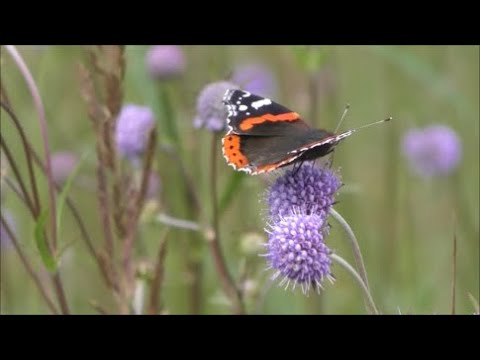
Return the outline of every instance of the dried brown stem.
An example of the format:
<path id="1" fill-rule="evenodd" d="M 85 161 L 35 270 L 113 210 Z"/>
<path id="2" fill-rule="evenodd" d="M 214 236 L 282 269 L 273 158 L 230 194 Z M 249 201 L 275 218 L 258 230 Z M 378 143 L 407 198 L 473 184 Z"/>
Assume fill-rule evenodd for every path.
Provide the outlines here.
<path id="1" fill-rule="evenodd" d="M 2 135 L 0 133 L 0 147 L 3 148 L 5 154 L 10 167 L 12 170 L 16 180 L 20 187 L 21 192 L 24 199 L 34 218 L 37 218 L 39 214 L 38 213 L 27 190 L 24 182 L 11 152 Z"/>
<path id="2" fill-rule="evenodd" d="M 32 98 L 37 115 L 42 139 L 45 160 L 47 179 L 49 198 L 51 234 L 51 241 L 48 241 L 52 254 L 56 255 L 57 243 L 56 205 L 55 198 L 54 182 L 52 174 L 51 155 L 47 132 L 47 125 L 44 107 L 38 88 L 32 75 L 27 65 L 18 51 L 15 46 L 9 45 L 4 47 L 12 58 L 25 81 Z"/>
<path id="3" fill-rule="evenodd" d="M 238 290 L 232 277 L 228 270 L 220 245 L 218 206 L 217 181 L 217 138 L 215 134 L 212 137 L 210 182 L 211 188 L 212 215 L 213 231 L 211 235 L 207 240 L 209 243 L 211 252 L 213 257 L 216 270 L 220 278 L 221 283 L 226 295 L 230 298 L 235 314 L 244 314 L 244 309 L 243 304 L 239 290 Z"/>
<path id="4" fill-rule="evenodd" d="M 18 119 L 10 107 L 5 102 L 0 102 L 0 106 L 7 112 L 10 118 L 13 122 L 21 138 L 27 163 L 28 170 L 33 197 L 33 201 L 35 208 L 36 213 L 39 214 L 40 212 L 40 204 L 37 187 L 35 179 L 35 173 L 34 173 L 30 149 L 28 141 L 24 131 Z M 1 90 L 5 97 L 6 95 L 5 90 Z"/>
<path id="5" fill-rule="evenodd" d="M 134 242 L 138 227 L 138 221 L 144 202 L 148 187 L 156 146 L 157 137 L 155 129 L 152 129 L 150 133 L 144 163 L 140 188 L 133 200 L 133 204 L 132 213 L 130 217 L 130 223 L 127 229 L 127 235 L 125 240 L 123 258 L 125 273 L 127 282 L 133 289 L 134 281 L 134 270 L 132 262 Z"/>
<path id="6" fill-rule="evenodd" d="M 58 300 L 60 304 L 61 311 L 63 315 L 66 315 L 70 313 L 68 305 L 67 300 L 59 272 L 58 271 L 53 274 L 51 274 L 52 280 Z"/>
<path id="7" fill-rule="evenodd" d="M 162 308 L 160 301 L 161 297 L 161 287 L 163 282 L 164 274 L 164 265 L 167 247 L 167 242 L 168 228 L 166 228 L 162 234 L 160 238 L 160 243 L 157 257 L 157 261 L 155 265 L 154 276 L 151 284 L 150 291 L 150 297 L 148 311 L 149 314 L 158 314 Z"/>

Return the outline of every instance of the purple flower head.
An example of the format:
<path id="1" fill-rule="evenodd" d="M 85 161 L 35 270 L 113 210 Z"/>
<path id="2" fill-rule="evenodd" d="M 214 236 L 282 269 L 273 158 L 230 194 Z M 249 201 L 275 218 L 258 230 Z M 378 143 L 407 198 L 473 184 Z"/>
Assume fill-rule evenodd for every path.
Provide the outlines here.
<path id="1" fill-rule="evenodd" d="M 249 64 L 237 67 L 234 72 L 232 78 L 232 82 L 238 84 L 241 88 L 258 95 L 266 97 L 274 97 L 277 86 L 275 76 L 269 68 L 260 64 Z"/>
<path id="2" fill-rule="evenodd" d="M 52 171 L 52 175 L 53 179 L 56 184 L 61 185 L 68 179 L 71 174 L 75 169 L 78 163 L 78 157 L 74 153 L 68 152 L 57 152 L 52 155 L 51 159 Z"/>
<path id="3" fill-rule="evenodd" d="M 169 80 L 182 75 L 185 69 L 186 63 L 184 54 L 182 50 L 179 46 L 171 45 L 157 45 L 150 48 L 146 55 L 146 63 L 148 71 L 152 78 L 160 80 Z"/>
<path id="4" fill-rule="evenodd" d="M 116 124 L 116 139 L 117 149 L 119 153 L 133 161 L 137 160 L 143 153 L 146 149 L 149 133 L 155 126 L 155 118 L 153 113 L 150 108 L 132 104 L 128 104 L 123 106 L 122 110 L 118 116 Z"/>
<path id="5" fill-rule="evenodd" d="M 225 93 L 228 89 L 238 89 L 238 86 L 232 83 L 224 81 L 209 84 L 203 88 L 197 100 L 197 115 L 192 123 L 196 129 L 203 127 L 212 132 L 219 132 L 225 130 L 226 126 L 227 111 L 222 101 Z"/>
<path id="6" fill-rule="evenodd" d="M 293 210 L 302 212 L 306 214 L 317 214 L 323 218 L 327 217 L 331 207 L 335 200 L 335 195 L 341 185 L 341 183 L 336 173 L 327 168 L 317 168 L 311 163 L 304 163 L 299 170 L 287 170 L 282 176 L 278 177 L 268 191 L 267 198 L 269 209 L 269 215 L 273 217 L 289 215 Z"/>
<path id="7" fill-rule="evenodd" d="M 267 247 L 268 251 L 266 255 L 271 267 L 277 270 L 273 276 L 273 280 L 280 276 L 285 278 L 278 284 L 287 288 L 292 280 L 293 284 L 293 290 L 298 283 L 302 288 L 303 293 L 307 293 L 312 285 L 318 292 L 322 286 L 321 284 L 324 278 L 326 278 L 333 282 L 330 269 L 332 261 L 329 256 L 332 251 L 324 244 L 325 218 L 315 214 L 308 215 L 303 213 L 296 213 L 292 212 L 289 216 L 277 218 L 270 226 Z"/>
<path id="8" fill-rule="evenodd" d="M 435 125 L 420 129 L 414 129 L 407 132 L 403 139 L 403 152 L 414 172 L 423 177 L 429 177 L 437 175 L 445 175 L 453 171 L 457 166 L 461 158 L 462 152 L 461 142 L 456 132 L 447 126 Z"/>
<path id="9" fill-rule="evenodd" d="M 8 235 L 7 231 L 3 226 L 3 224 L 0 220 L 0 246 L 3 248 L 7 248 L 12 245 L 11 244 L 10 236 Z M 1 214 L 7 223 L 11 231 L 15 232 L 16 234 L 16 223 L 13 216 L 9 211 L 5 209 L 1 209 Z"/>

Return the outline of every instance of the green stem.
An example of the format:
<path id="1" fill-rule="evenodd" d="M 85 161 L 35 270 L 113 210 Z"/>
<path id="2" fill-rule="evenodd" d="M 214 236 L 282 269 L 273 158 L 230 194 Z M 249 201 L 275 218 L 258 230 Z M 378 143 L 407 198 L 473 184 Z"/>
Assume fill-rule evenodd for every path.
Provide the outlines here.
<path id="1" fill-rule="evenodd" d="M 358 272 L 345 260 L 339 256 L 335 254 L 331 254 L 330 257 L 338 264 L 342 267 L 348 272 L 350 273 L 362 290 L 364 295 L 364 300 L 367 305 L 366 307 L 369 314 L 373 314 L 377 315 L 379 314 L 367 285 L 362 279 Z"/>
<path id="2" fill-rule="evenodd" d="M 47 133 L 47 123 L 43 103 L 38 88 L 32 75 L 27 65 L 18 51 L 15 46 L 7 45 L 5 48 L 12 58 L 23 77 L 26 83 L 34 104 L 37 113 L 44 151 L 45 159 L 45 166 L 47 178 L 48 190 L 51 216 L 50 216 L 52 236 L 51 249 L 53 255 L 56 255 L 57 244 L 56 221 L 56 214 L 55 191 L 52 173 L 51 158 L 51 153 Z M 68 305 L 62 303 L 62 310 L 68 314 Z"/>
<path id="3" fill-rule="evenodd" d="M 330 212 L 334 219 L 338 222 L 345 232 L 350 243 L 352 247 L 356 264 L 358 270 L 362 280 L 365 284 L 368 290 L 369 286 L 367 274 L 363 259 L 358 242 L 351 228 L 344 218 L 335 210 L 332 208 Z"/>
<path id="4" fill-rule="evenodd" d="M 175 117 L 174 112 L 169 94 L 169 90 L 165 84 L 159 84 L 158 90 L 163 113 L 163 120 L 165 127 L 165 132 L 171 144 L 175 144 L 179 153 L 182 154 L 182 146 L 178 132 L 177 125 Z"/>
<path id="5" fill-rule="evenodd" d="M 366 286 L 368 290 L 370 290 L 368 280 L 368 278 L 363 258 L 358 242 L 350 226 L 342 216 L 335 210 L 331 208 L 331 214 L 344 230 L 347 235 L 347 239 L 348 239 L 353 251 L 356 265 L 358 271 L 362 280 Z M 372 307 L 369 311 L 375 311 Z M 367 301 L 365 305 L 369 306 Z"/>
<path id="6" fill-rule="evenodd" d="M 244 314 L 245 312 L 241 294 L 237 287 L 233 278 L 230 273 L 226 264 L 220 244 L 219 223 L 217 184 L 217 168 L 216 164 L 217 160 L 217 138 L 216 134 L 212 134 L 212 143 L 210 177 L 212 212 L 212 232 L 211 236 L 207 236 L 207 241 L 208 241 L 216 269 L 225 293 L 229 298 L 236 314 Z"/>

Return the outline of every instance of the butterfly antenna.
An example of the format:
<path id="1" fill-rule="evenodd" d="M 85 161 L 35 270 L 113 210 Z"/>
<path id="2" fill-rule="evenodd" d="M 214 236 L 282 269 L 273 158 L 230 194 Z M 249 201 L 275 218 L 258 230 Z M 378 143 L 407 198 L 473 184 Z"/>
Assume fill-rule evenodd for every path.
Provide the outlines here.
<path id="1" fill-rule="evenodd" d="M 358 130 L 362 129 L 375 125 L 392 120 L 393 119 L 392 117 L 388 117 L 388 118 L 378 121 L 368 124 L 349 130 L 353 132 L 354 132 Z"/>
<path id="2" fill-rule="evenodd" d="M 340 120 L 334 132 L 334 133 L 338 133 L 337 132 L 346 116 L 347 113 L 350 107 L 350 104 L 347 103 L 344 110 Z"/>

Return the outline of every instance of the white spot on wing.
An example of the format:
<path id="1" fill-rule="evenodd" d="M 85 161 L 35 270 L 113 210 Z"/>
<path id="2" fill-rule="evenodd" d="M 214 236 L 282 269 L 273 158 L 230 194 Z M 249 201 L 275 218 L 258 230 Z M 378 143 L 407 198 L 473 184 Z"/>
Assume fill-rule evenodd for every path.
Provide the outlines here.
<path id="1" fill-rule="evenodd" d="M 266 98 L 264 99 L 263 99 L 256 101 L 251 104 L 251 106 L 258 110 L 260 107 L 272 104 L 272 101 L 270 99 Z"/>
<path id="2" fill-rule="evenodd" d="M 240 105 L 239 107 L 239 111 L 245 111 L 249 108 L 245 105 Z"/>

